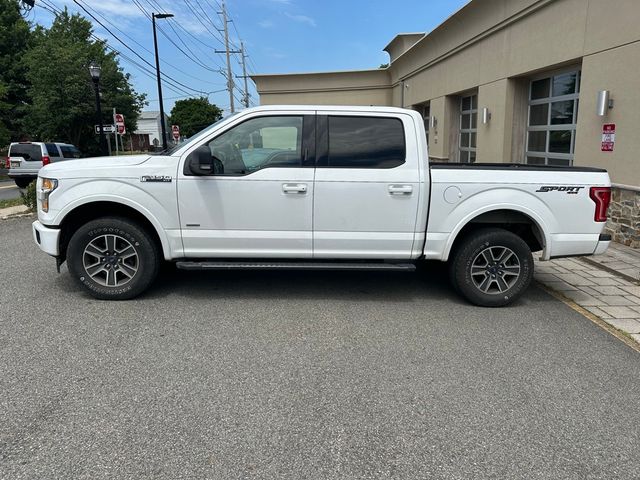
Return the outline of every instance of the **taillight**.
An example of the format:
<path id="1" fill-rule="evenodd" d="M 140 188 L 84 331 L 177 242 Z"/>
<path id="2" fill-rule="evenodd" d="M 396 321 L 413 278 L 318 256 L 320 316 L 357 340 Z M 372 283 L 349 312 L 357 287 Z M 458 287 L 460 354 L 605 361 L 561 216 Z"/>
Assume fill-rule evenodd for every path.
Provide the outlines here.
<path id="1" fill-rule="evenodd" d="M 595 203 L 595 208 L 594 221 L 599 222 L 605 222 L 607 219 L 607 211 L 610 203 L 611 197 L 611 187 L 590 187 L 590 197 Z"/>
<path id="2" fill-rule="evenodd" d="M 10 169 L 10 158 L 8 155 L 5 159 L 5 167 L 6 169 Z"/>
<path id="3" fill-rule="evenodd" d="M 50 164 L 50 157 L 48 156 L 43 156 L 42 159 L 42 165 L 45 166 L 49 164 Z"/>

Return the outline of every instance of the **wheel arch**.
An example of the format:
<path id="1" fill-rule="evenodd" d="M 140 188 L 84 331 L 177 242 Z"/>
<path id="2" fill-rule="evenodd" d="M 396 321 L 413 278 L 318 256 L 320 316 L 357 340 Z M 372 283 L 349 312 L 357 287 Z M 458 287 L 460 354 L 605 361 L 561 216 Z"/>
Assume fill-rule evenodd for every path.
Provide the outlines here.
<path id="1" fill-rule="evenodd" d="M 170 249 L 168 240 L 159 222 L 150 214 L 127 204 L 115 201 L 105 200 L 93 200 L 74 206 L 70 211 L 66 213 L 59 225 L 61 230 L 59 245 L 60 256 L 63 260 L 66 259 L 66 252 L 68 244 L 73 234 L 82 225 L 92 220 L 104 217 L 120 217 L 130 219 L 139 224 L 144 230 L 148 232 L 154 242 L 163 254 L 165 259 L 170 259 Z"/>
<path id="2" fill-rule="evenodd" d="M 444 253 L 445 262 L 464 238 L 475 230 L 490 227 L 501 228 L 512 232 L 524 240 L 533 252 L 543 250 L 542 259 L 546 257 L 550 239 L 548 229 L 543 221 L 536 213 L 524 208 L 511 205 L 488 207 L 480 211 L 473 212 L 457 224 L 446 245 Z"/>

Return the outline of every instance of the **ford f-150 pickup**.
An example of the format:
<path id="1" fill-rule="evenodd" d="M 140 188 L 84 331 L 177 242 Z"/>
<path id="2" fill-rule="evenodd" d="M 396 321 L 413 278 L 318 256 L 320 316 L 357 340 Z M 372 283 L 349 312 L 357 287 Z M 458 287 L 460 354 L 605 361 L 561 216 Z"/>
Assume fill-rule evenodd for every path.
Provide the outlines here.
<path id="1" fill-rule="evenodd" d="M 430 164 L 423 118 L 415 111 L 385 107 L 272 106 L 248 109 L 217 122 L 188 141 L 160 154 L 73 160 L 42 167 L 37 182 L 38 220 L 33 223 L 33 237 L 43 251 L 57 258 L 58 268 L 66 259 L 71 276 L 93 296 L 102 299 L 130 299 L 142 293 L 154 281 L 162 260 L 173 262 L 181 269 L 311 269 L 414 270 L 418 263 L 428 259 L 448 262 L 453 287 L 472 303 L 483 306 L 505 306 L 519 297 L 530 284 L 534 269 L 532 252 L 538 252 L 541 259 L 603 253 L 611 238 L 602 234 L 610 197 L 610 180 L 606 170 L 584 167 L 560 167 L 513 164 Z"/>

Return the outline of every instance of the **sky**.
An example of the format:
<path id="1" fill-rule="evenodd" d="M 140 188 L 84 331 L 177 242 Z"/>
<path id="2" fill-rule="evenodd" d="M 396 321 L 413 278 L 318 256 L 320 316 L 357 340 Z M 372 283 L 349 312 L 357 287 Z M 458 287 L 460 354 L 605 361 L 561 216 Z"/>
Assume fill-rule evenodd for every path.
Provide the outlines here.
<path id="1" fill-rule="evenodd" d="M 469 1 L 467 0 L 227 0 L 230 39 L 237 49 L 242 39 L 246 48 L 248 73 L 286 73 L 365 69 L 376 68 L 390 60 L 383 49 L 397 33 L 429 32 Z M 60 9 L 67 7 L 72 12 L 80 12 L 94 23 L 96 35 L 140 65 L 144 65 L 143 59 L 154 66 L 152 22 L 143 12 L 162 12 L 175 14 L 172 20 L 157 20 L 159 26 L 173 40 L 174 45 L 159 31 L 158 36 L 161 71 L 183 86 L 163 84 L 164 109 L 169 114 L 175 100 L 202 95 L 228 112 L 230 102 L 225 77 L 219 70 L 226 69 L 225 56 L 214 51 L 224 49 L 220 10 L 220 0 L 76 0 L 141 57 L 138 57 L 93 20 L 72 0 L 36 0 L 36 6 L 27 17 L 29 21 L 47 26 L 51 23 L 53 15 L 41 6 L 48 5 Z M 147 94 L 148 105 L 145 110 L 158 110 L 158 94 L 153 69 L 147 65 L 151 73 L 143 73 L 138 66 L 123 58 L 120 62 L 125 71 L 131 74 L 134 90 Z M 240 55 L 234 54 L 231 62 L 234 75 L 242 75 Z M 260 103 L 255 87 L 249 78 L 252 105 Z M 236 78 L 236 97 L 241 98 L 244 79 Z M 236 99 L 236 109 L 243 108 Z"/>

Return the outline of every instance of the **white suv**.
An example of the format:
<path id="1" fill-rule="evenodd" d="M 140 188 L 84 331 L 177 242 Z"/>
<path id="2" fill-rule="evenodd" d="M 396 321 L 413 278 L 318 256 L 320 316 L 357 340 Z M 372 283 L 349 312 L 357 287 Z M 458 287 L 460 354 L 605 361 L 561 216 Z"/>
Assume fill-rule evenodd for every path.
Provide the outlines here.
<path id="1" fill-rule="evenodd" d="M 6 159 L 6 168 L 9 169 L 8 176 L 13 178 L 17 186 L 24 189 L 31 181 L 35 180 L 41 167 L 54 162 L 81 157 L 80 151 L 74 146 L 70 144 L 62 143 L 26 142 L 15 142 L 10 144 L 8 155 Z"/>

